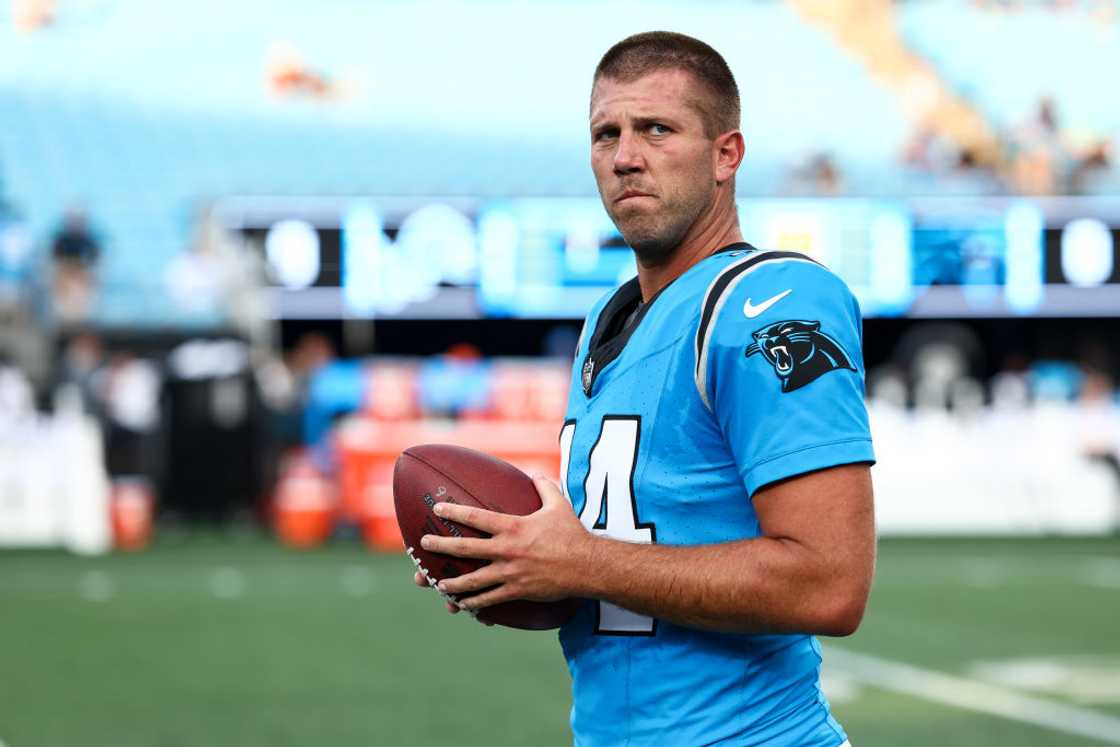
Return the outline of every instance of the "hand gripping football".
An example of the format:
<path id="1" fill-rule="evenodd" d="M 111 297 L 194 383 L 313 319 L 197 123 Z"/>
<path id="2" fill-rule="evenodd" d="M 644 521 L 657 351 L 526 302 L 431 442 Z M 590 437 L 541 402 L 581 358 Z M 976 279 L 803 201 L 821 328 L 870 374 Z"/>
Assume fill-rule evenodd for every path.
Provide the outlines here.
<path id="1" fill-rule="evenodd" d="M 424 533 L 460 537 L 488 537 L 485 533 L 436 516 L 432 510 L 435 504 L 444 501 L 479 507 L 506 514 L 527 515 L 540 509 L 541 502 L 533 480 L 512 465 L 483 453 L 452 445 L 428 444 L 407 448 L 397 460 L 394 471 L 393 486 L 396 515 L 409 556 L 433 587 L 438 581 L 469 573 L 485 565 L 489 561 L 460 558 L 424 550 L 419 544 Z M 568 599 L 549 603 L 518 600 L 502 603 L 478 611 L 476 617 L 482 622 L 529 630 L 557 629 L 570 619 L 580 604 L 577 600 Z M 458 596 L 448 594 L 447 598 L 455 602 Z"/>

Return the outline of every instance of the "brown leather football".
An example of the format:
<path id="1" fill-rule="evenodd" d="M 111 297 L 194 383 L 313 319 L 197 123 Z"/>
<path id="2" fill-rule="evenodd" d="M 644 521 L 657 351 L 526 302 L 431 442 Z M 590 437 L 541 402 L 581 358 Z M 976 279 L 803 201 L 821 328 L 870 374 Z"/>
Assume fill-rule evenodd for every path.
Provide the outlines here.
<path id="1" fill-rule="evenodd" d="M 435 516 L 432 509 L 436 503 L 444 501 L 479 507 L 506 514 L 527 515 L 541 508 L 541 501 L 531 478 L 508 463 L 478 451 L 452 445 L 428 444 L 408 448 L 399 456 L 394 469 L 393 486 L 396 515 L 409 556 L 432 585 L 440 580 L 465 574 L 482 567 L 489 561 L 459 558 L 427 551 L 420 547 L 420 539 L 425 534 L 468 537 L 487 537 L 485 533 Z M 507 602 L 480 610 L 475 616 L 482 622 L 529 630 L 556 629 L 568 621 L 579 607 L 579 600 L 568 599 L 549 603 L 518 600 Z M 445 595 L 454 602 L 456 595 Z"/>

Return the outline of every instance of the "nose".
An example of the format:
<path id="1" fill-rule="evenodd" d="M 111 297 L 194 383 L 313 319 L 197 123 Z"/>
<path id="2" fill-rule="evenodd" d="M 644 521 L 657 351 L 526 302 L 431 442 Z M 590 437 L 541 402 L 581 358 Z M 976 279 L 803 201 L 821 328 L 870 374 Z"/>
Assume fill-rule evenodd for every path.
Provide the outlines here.
<path id="1" fill-rule="evenodd" d="M 638 172 L 642 167 L 642 158 L 639 139 L 629 132 L 624 131 L 619 135 L 618 146 L 614 155 L 614 170 L 617 175 L 623 175 Z"/>

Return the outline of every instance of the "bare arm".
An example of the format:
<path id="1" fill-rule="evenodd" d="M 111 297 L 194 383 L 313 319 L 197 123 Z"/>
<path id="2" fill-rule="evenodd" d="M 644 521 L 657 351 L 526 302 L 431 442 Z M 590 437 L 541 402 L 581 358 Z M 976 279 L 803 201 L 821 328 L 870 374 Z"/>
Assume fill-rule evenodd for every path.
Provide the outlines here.
<path id="1" fill-rule="evenodd" d="M 690 546 L 640 545 L 595 536 L 584 529 L 557 488 L 544 479 L 536 482 L 545 506 L 529 517 L 512 517 L 457 505 L 441 504 L 444 516 L 492 533 L 491 539 L 477 540 L 428 536 L 423 541 L 428 549 L 469 557 L 490 558 L 491 564 L 471 574 L 440 583 L 445 592 L 458 593 L 498 587 L 464 600 L 463 607 L 478 608 L 516 598 L 545 600 L 573 596 L 601 599 L 640 613 L 692 627 L 753 632 L 799 632 L 845 636 L 858 628 L 870 589 L 875 553 L 872 489 L 868 466 L 848 465 L 807 474 L 762 488 L 753 498 L 763 533 L 759 538 L 714 545 Z"/>

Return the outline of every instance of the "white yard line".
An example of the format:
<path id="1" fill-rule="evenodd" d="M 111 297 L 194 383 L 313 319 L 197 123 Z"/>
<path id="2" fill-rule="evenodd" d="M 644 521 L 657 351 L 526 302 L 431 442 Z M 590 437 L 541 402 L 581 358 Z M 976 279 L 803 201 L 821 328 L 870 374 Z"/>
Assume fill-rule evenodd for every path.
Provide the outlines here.
<path id="1" fill-rule="evenodd" d="M 944 704 L 1047 728 L 1064 733 L 1096 739 L 1106 743 L 1120 745 L 1120 719 L 1095 711 L 1022 694 L 1002 687 L 864 654 L 860 654 L 830 646 L 825 649 L 826 667 L 871 686 L 902 693 Z"/>
<path id="2" fill-rule="evenodd" d="M 1091 586 L 1113 589 L 1120 589 L 1120 559 L 1100 557 L 1088 560 L 1084 565 L 1080 580 L 1084 583 Z"/>

